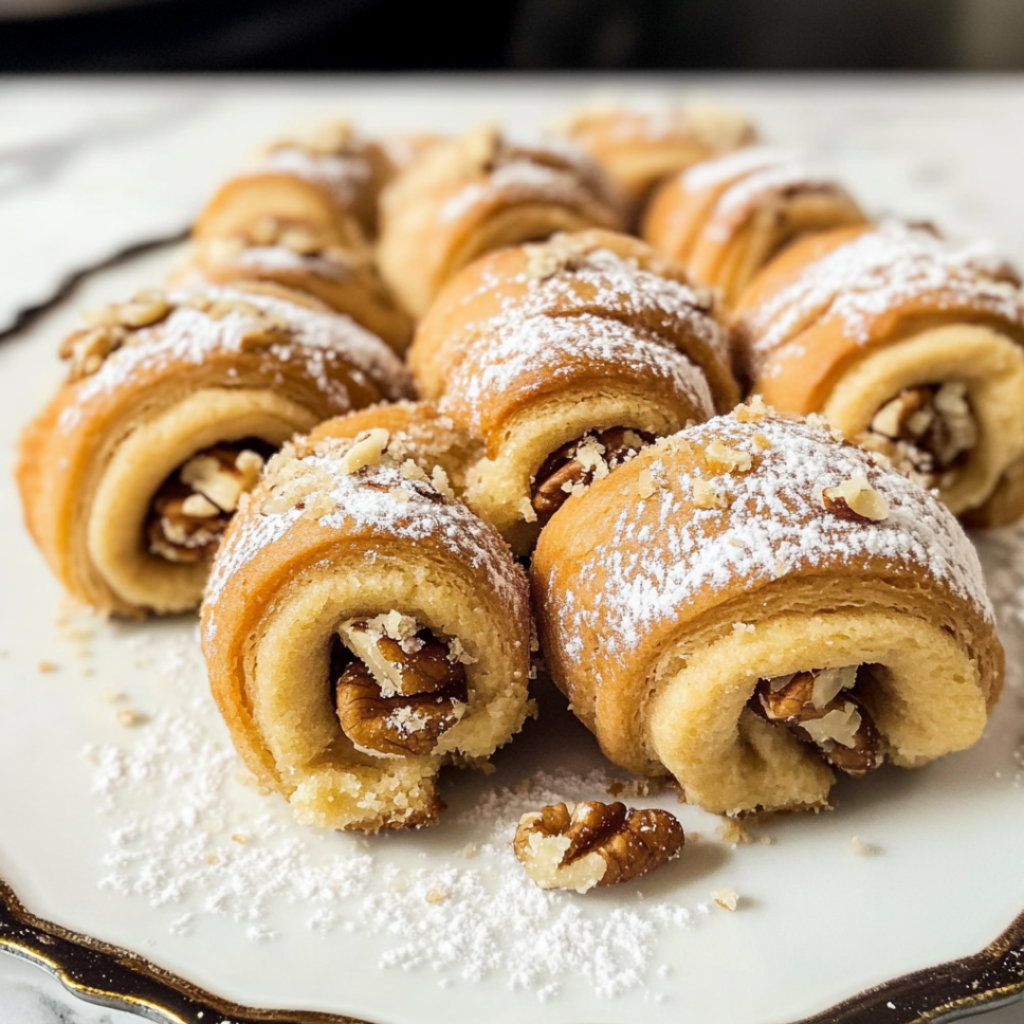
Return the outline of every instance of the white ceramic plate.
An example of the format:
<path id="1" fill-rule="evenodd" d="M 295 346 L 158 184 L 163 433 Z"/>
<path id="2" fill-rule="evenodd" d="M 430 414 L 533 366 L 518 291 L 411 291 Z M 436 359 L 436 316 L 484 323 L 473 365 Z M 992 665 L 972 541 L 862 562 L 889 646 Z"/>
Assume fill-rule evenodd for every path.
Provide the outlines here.
<path id="1" fill-rule="evenodd" d="M 549 684 L 538 684 L 542 714 L 497 760 L 493 776 L 454 772 L 445 780 L 443 824 L 420 834 L 364 838 L 319 833 L 292 825 L 282 800 L 247 786 L 208 693 L 193 618 L 135 624 L 103 623 L 68 607 L 25 533 L 10 474 L 0 477 L 0 875 L 34 916 L 132 952 L 215 995 L 244 1006 L 344 1014 L 384 1024 L 466 1024 L 532 1021 L 543 1024 L 699 1021 L 703 1024 L 776 1024 L 810 1016 L 896 977 L 975 954 L 994 940 L 1024 909 L 1024 530 L 978 538 L 1008 651 L 1009 688 L 979 746 L 914 773 L 887 768 L 867 780 L 839 783 L 832 814 L 785 817 L 753 830 L 754 843 L 734 845 L 717 835 L 721 820 L 677 803 L 671 793 L 627 802 L 673 809 L 693 833 L 681 859 L 645 880 L 589 895 L 542 894 L 526 881 L 506 845 L 519 813 L 555 798 L 604 798 L 613 770 Z M 101 274 L 23 335 L 0 344 L 0 445 L 11 452 L 18 431 L 48 396 L 63 372 L 54 351 L 80 309 L 161 279 L 171 255 L 164 251 Z M 894 989 L 888 1016 L 851 1016 L 843 1020 L 911 1020 L 948 990 L 937 974 L 930 985 Z M 728 886 L 742 897 L 735 914 L 715 906 L 711 892 Z M 1006 977 L 991 972 L 975 991 L 1005 987 Z M 854 836 L 872 849 L 867 857 L 853 850 Z"/>

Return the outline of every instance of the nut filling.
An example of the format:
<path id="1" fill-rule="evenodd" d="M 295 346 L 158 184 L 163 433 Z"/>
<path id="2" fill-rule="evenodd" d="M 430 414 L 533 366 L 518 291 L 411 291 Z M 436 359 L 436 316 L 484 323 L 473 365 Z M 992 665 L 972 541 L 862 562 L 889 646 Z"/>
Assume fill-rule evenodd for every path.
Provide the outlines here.
<path id="1" fill-rule="evenodd" d="M 748 706 L 766 721 L 789 728 L 799 740 L 816 746 L 829 764 L 850 775 L 862 776 L 880 767 L 884 761 L 880 734 L 862 700 L 850 693 L 866 670 L 864 665 L 800 672 L 791 675 L 760 680 Z"/>
<path id="2" fill-rule="evenodd" d="M 394 611 L 371 619 L 350 620 L 339 627 L 339 640 L 332 654 L 331 676 L 335 681 L 335 708 L 342 730 L 358 749 L 370 754 L 388 756 L 424 756 L 432 753 L 440 737 L 460 721 L 466 710 L 469 698 L 466 665 L 475 661 L 463 648 L 458 638 L 448 637 L 420 626 L 415 619 Z"/>
<path id="3" fill-rule="evenodd" d="M 525 815 L 520 820 L 513 842 L 514 853 L 532 880 L 542 889 L 567 888 L 584 893 L 595 886 L 609 886 L 641 876 L 678 856 L 684 844 L 683 828 L 672 814 L 658 809 L 629 810 L 620 802 L 607 804 L 591 801 L 578 804 L 559 803 Z"/>
<path id="4" fill-rule="evenodd" d="M 978 427 L 968 399 L 967 385 L 959 381 L 950 381 L 939 385 L 928 385 L 905 389 L 879 409 L 862 438 L 866 446 L 888 455 L 898 468 L 926 487 L 950 486 L 978 440 Z"/>
<path id="5" fill-rule="evenodd" d="M 171 562 L 192 564 L 213 556 L 243 493 L 252 490 L 273 447 L 258 439 L 250 438 L 238 442 L 222 443 L 198 453 L 167 479 L 154 497 L 146 526 L 149 551 Z"/>
<path id="6" fill-rule="evenodd" d="M 532 504 L 540 522 L 545 522 L 573 494 L 582 493 L 589 484 L 608 475 L 611 470 L 635 457 L 643 449 L 656 441 L 654 435 L 644 431 L 620 427 L 613 427 L 600 432 L 589 432 L 582 437 L 564 445 L 549 455 L 535 475 L 533 483 Z"/>

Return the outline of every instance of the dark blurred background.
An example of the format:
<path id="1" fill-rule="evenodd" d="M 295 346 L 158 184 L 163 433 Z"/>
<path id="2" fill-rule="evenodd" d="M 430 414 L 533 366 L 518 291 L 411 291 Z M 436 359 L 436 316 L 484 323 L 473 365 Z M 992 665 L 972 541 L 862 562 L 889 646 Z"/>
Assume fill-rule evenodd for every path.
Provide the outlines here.
<path id="1" fill-rule="evenodd" d="M 489 0 L 483 3 L 431 3 L 409 0 L 0 0 L 0 72 L 237 71 L 612 70 L 755 69 L 801 70 L 916 69 L 1009 70 L 1024 68 L 1024 0 Z"/>

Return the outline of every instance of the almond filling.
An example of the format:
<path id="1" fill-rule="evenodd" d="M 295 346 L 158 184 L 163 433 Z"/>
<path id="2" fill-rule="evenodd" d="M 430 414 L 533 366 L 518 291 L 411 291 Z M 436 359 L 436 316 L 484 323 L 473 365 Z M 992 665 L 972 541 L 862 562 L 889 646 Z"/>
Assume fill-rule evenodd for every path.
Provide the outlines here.
<path id="1" fill-rule="evenodd" d="M 835 768 L 854 776 L 862 776 L 880 767 L 884 759 L 879 732 L 862 700 L 851 692 L 868 671 L 866 665 L 800 672 L 790 675 L 759 680 L 749 705 L 752 711 L 770 723 L 787 728 L 801 741 L 816 747 L 824 759 Z"/>
<path id="2" fill-rule="evenodd" d="M 331 678 L 334 682 L 336 714 L 344 734 L 363 752 L 384 756 L 430 755 L 441 736 L 459 722 L 467 708 L 469 696 L 466 665 L 474 662 L 457 637 L 444 636 L 420 625 L 414 618 L 393 611 L 373 618 L 348 620 L 340 625 L 331 652 Z"/>
<path id="3" fill-rule="evenodd" d="M 273 447 L 255 437 L 235 442 L 224 442 L 197 453 L 169 477 L 154 496 L 145 530 L 150 552 L 171 562 L 192 564 L 213 556 L 243 493 L 252 490 Z"/>
<path id="4" fill-rule="evenodd" d="M 581 493 L 592 482 L 607 476 L 611 470 L 633 458 L 656 440 L 654 434 L 630 428 L 614 427 L 598 432 L 589 432 L 557 449 L 547 457 L 533 479 L 532 506 L 542 524 L 573 494 Z"/>
<path id="5" fill-rule="evenodd" d="M 866 446 L 889 456 L 897 467 L 926 487 L 949 487 L 965 464 L 978 440 L 978 426 L 969 402 L 966 384 L 957 380 L 905 389 L 879 409 L 862 438 Z"/>

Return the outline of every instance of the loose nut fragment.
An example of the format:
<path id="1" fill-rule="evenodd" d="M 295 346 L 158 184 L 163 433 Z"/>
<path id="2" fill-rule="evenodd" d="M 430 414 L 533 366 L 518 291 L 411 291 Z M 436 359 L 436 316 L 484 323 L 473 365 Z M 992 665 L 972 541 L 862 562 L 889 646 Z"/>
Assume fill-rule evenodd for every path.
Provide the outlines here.
<path id="1" fill-rule="evenodd" d="M 885 759 L 878 730 L 863 703 L 847 690 L 856 684 L 861 667 L 852 666 L 817 672 L 800 672 L 790 676 L 760 680 L 749 705 L 754 712 L 767 721 L 788 726 L 802 741 L 814 743 L 829 763 L 848 774 L 861 776 L 879 768 Z"/>
<path id="2" fill-rule="evenodd" d="M 641 449 L 654 442 L 654 435 L 644 431 L 620 427 L 616 427 L 589 434 L 564 445 L 549 455 L 535 475 L 531 502 L 540 522 L 544 523 L 565 501 L 570 494 L 579 493 L 595 480 L 607 476 L 611 470 L 635 457 Z"/>
<path id="3" fill-rule="evenodd" d="M 379 464 L 390 437 L 389 432 L 381 428 L 373 428 L 359 434 L 352 445 L 339 461 L 339 468 L 342 473 L 351 475 L 368 466 L 374 466 Z"/>
<path id="4" fill-rule="evenodd" d="M 450 657 L 447 645 L 428 630 L 422 630 L 401 641 L 382 635 L 372 644 L 365 642 L 370 632 L 364 628 L 361 634 L 350 625 L 346 631 L 346 643 L 349 648 L 366 654 L 371 664 L 359 659 L 347 666 L 336 683 L 336 710 L 342 729 L 357 748 L 367 753 L 388 756 L 425 756 L 433 752 L 439 738 L 459 721 L 465 712 L 468 700 L 468 686 L 464 664 Z"/>
<path id="5" fill-rule="evenodd" d="M 525 815 L 520 820 L 513 843 L 514 852 L 531 879 L 542 889 L 569 888 L 583 894 L 595 886 L 609 886 L 641 876 L 678 856 L 684 844 L 684 833 L 677 819 L 668 812 L 658 809 L 630 810 L 620 802 L 609 804 L 591 801 L 578 804 L 559 803 Z"/>
<path id="6" fill-rule="evenodd" d="M 708 466 L 712 473 L 748 473 L 752 467 L 752 456 L 747 452 L 730 447 L 717 440 L 709 444 L 705 449 L 705 453 Z"/>
<path id="7" fill-rule="evenodd" d="M 822 489 L 822 503 L 825 509 L 841 518 L 856 522 L 879 522 L 888 518 L 889 510 L 884 498 L 870 486 L 863 475 L 857 475 L 836 486 Z"/>

